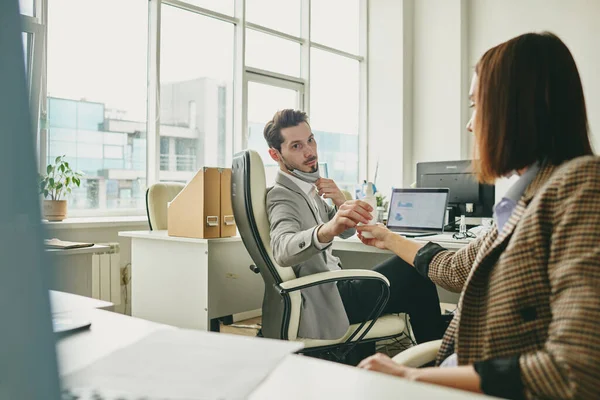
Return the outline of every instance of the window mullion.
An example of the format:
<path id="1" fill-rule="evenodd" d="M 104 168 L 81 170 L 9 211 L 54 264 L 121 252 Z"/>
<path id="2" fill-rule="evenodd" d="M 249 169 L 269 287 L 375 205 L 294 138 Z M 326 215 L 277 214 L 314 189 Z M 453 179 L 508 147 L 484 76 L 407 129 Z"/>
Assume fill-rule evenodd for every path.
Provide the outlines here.
<path id="1" fill-rule="evenodd" d="M 161 20 L 160 16 L 161 10 L 161 0 L 150 0 L 149 3 L 148 46 L 148 81 L 147 104 L 147 128 L 146 143 L 147 147 L 146 168 L 146 183 L 148 187 L 159 180 L 160 157 L 159 152 L 160 150 L 157 144 L 160 140 L 160 32 Z"/>

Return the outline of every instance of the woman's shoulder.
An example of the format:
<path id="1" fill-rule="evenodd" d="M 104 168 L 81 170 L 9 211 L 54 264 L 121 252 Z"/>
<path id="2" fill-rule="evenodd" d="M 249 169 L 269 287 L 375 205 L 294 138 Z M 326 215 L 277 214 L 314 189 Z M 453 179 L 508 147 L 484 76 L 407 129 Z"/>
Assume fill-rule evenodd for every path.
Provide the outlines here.
<path id="1" fill-rule="evenodd" d="M 579 182 L 585 181 L 587 182 L 600 184 L 600 157 L 596 156 L 582 156 L 565 162 L 561 165 L 558 168 L 552 177 L 551 182 L 556 184 L 574 181 Z"/>
<path id="2" fill-rule="evenodd" d="M 591 195 L 600 193 L 600 157 L 596 156 L 583 156 L 568 161 L 560 165 L 555 171 L 545 186 L 546 190 L 542 190 L 548 194 L 553 193 L 555 197 L 564 198 L 581 195 L 580 191 L 584 189 Z"/>

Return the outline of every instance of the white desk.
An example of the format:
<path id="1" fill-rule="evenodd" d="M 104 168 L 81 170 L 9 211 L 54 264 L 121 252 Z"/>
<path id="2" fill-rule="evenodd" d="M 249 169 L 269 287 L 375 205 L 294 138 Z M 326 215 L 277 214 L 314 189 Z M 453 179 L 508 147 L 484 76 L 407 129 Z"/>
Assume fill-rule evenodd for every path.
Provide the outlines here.
<path id="1" fill-rule="evenodd" d="M 210 319 L 261 309 L 264 290 L 264 284 L 260 276 L 250 271 L 249 267 L 253 262 L 247 252 L 240 237 L 213 239 L 200 239 L 173 237 L 168 236 L 167 231 L 128 231 L 118 235 L 131 238 L 132 248 L 132 269 L 131 292 L 132 316 L 184 328 L 210 330 Z M 367 246 L 355 236 L 345 240 L 336 238 L 333 245 L 333 250 L 356 253 L 392 253 Z M 419 242 L 435 241 L 448 249 L 457 250 L 468 242 L 453 240 L 450 234 L 419 238 Z"/>
<path id="2" fill-rule="evenodd" d="M 95 244 L 93 246 L 87 247 L 67 249 L 48 248 L 44 249 L 53 256 L 58 255 L 56 256 L 78 255 L 89 254 L 109 252 L 111 246 Z"/>
<path id="3" fill-rule="evenodd" d="M 96 299 L 58 291 L 50 290 L 49 294 L 52 314 L 55 314 L 80 310 L 101 309 L 112 311 L 113 303 Z"/>
<path id="4" fill-rule="evenodd" d="M 288 355 L 265 375 L 267 379 L 257 379 L 248 399 L 333 399 L 342 398 L 350 400 L 379 399 L 426 399 L 472 400 L 490 398 L 465 392 L 412 382 L 339 364 L 296 355 Z M 87 367 L 92 367 L 84 378 L 90 382 L 104 382 L 97 389 L 118 389 L 120 383 L 105 379 L 107 374 L 96 376 L 102 369 L 96 362 L 106 363 L 106 357 L 120 349 L 127 349 L 154 333 L 168 330 L 179 331 L 175 328 L 97 309 L 85 309 L 92 303 L 86 302 L 74 305 L 74 310 L 66 313 L 74 318 L 84 318 L 93 321 L 90 329 L 67 336 L 57 342 L 57 352 L 60 374 L 66 382 L 82 379 L 77 374 Z M 255 347 L 266 354 L 282 353 L 282 346 L 286 345 L 287 353 L 298 350 L 300 345 L 296 343 L 274 341 L 260 338 L 238 337 L 231 335 L 193 332 L 206 348 L 217 348 L 218 360 L 204 354 L 173 359 L 163 346 L 149 349 L 144 358 L 150 369 L 166 365 L 176 368 L 194 368 L 191 373 L 222 363 L 223 358 L 231 359 L 236 357 L 252 364 L 252 358 L 247 355 L 256 353 Z M 180 377 L 172 382 L 160 382 L 161 389 L 169 391 L 174 385 L 199 388 L 207 394 L 216 392 L 219 388 L 216 382 L 212 387 L 198 378 L 186 379 Z M 242 371 L 214 370 L 215 374 L 222 376 L 236 384 L 250 377 Z M 135 365 L 119 365 L 119 371 L 126 373 L 130 380 L 138 380 Z M 245 343 L 256 343 L 256 346 L 240 345 L 241 340 Z M 173 336 L 185 338 L 188 334 Z M 179 343 L 171 343 L 175 349 Z"/>
<path id="5" fill-rule="evenodd" d="M 168 236 L 167 231 L 133 231 L 119 233 L 120 236 L 131 237 L 132 253 L 131 308 L 132 316 L 184 328 L 210 330 L 210 319 L 261 309 L 264 290 L 263 280 L 249 269 L 252 261 L 239 237 L 215 239 L 199 239 L 172 237 Z"/>
<path id="6" fill-rule="evenodd" d="M 370 246 L 364 245 L 357 236 L 353 236 L 347 239 L 342 239 L 338 237 L 334 238 L 333 250 L 366 253 L 374 253 L 391 254 L 392 252 L 388 250 L 383 250 Z M 452 233 L 444 233 L 444 234 L 428 236 L 412 239 L 423 244 L 430 242 L 435 242 L 449 250 L 458 250 L 467 245 L 472 239 L 464 240 L 457 240 L 452 238 Z"/>
<path id="7" fill-rule="evenodd" d="M 409 381 L 380 373 L 373 372 L 299 355 L 289 355 L 250 396 L 249 400 L 278 400 L 284 398 L 288 400 L 321 399 L 365 399 L 392 400 L 405 399 L 409 400 L 424 399 L 466 400 L 491 399 L 492 397 L 433 385 Z"/>
<path id="8" fill-rule="evenodd" d="M 63 381 L 63 387 L 74 388 L 76 394 L 90 394 L 96 391 L 110 399 L 113 394 L 125 398 L 184 398 L 188 399 L 213 398 L 244 398 L 262 382 L 287 354 L 302 349 L 301 343 L 195 331 L 183 330 L 115 313 L 89 308 L 90 300 L 79 297 L 81 304 L 76 304 L 72 310 L 61 314 L 70 318 L 91 320 L 90 329 L 71 334 L 57 341 L 57 355 L 60 375 Z"/>

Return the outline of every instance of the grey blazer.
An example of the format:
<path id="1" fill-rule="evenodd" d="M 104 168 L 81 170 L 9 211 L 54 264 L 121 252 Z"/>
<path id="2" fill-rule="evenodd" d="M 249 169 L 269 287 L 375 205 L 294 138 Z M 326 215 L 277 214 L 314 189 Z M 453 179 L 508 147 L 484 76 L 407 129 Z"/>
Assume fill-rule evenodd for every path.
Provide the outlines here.
<path id="1" fill-rule="evenodd" d="M 270 223 L 271 243 L 274 258 L 281 267 L 292 267 L 297 277 L 329 271 L 326 261 L 325 249 L 319 250 L 313 241 L 313 234 L 319 223 L 315 212 L 307 195 L 290 179 L 282 173 L 278 173 L 274 187 L 267 193 L 266 204 Z M 348 330 L 349 322 L 336 283 L 328 283 L 301 290 L 302 302 L 298 336 L 303 338 L 320 339 L 335 339 L 341 337 Z M 321 219 L 327 223 L 335 214 L 337 210 L 322 200 L 317 202 Z M 343 232 L 340 237 L 347 238 L 355 234 L 355 229 L 350 229 Z"/>

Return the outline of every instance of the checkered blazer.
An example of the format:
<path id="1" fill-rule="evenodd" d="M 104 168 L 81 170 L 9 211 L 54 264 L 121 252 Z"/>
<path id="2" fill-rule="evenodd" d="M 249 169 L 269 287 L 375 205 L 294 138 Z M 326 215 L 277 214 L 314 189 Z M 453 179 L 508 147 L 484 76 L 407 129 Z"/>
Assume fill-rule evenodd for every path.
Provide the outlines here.
<path id="1" fill-rule="evenodd" d="M 512 215 L 499 234 L 496 229 L 457 252 L 443 251 L 434 256 L 429 265 L 428 275 L 433 282 L 455 292 L 462 291 L 456 316 L 446 332 L 437 360 L 438 364 L 453 352 L 457 352 L 459 365 L 469 365 L 477 361 L 518 356 L 522 383 L 527 398 L 561 399 L 600 399 L 600 157 L 585 156 L 572 160 L 558 167 L 544 166 L 525 191 Z"/>

